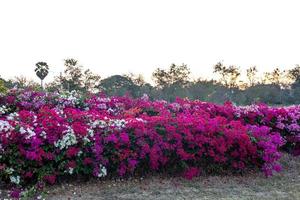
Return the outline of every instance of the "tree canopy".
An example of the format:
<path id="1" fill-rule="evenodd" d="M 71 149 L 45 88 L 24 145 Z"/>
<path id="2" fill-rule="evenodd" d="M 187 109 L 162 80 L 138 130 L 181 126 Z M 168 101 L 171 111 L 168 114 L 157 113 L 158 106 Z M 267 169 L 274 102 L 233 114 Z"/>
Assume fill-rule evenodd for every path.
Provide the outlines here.
<path id="1" fill-rule="evenodd" d="M 152 99 L 163 99 L 169 101 L 173 101 L 178 97 L 221 103 L 230 100 L 237 104 L 243 105 L 258 102 L 262 102 L 274 105 L 279 104 L 300 104 L 300 64 L 288 70 L 282 71 L 278 67 L 269 72 L 265 72 L 262 77 L 258 77 L 258 71 L 256 67 L 252 66 L 242 72 L 238 66 L 232 65 L 226 65 L 220 62 L 213 66 L 213 72 L 219 77 L 216 79 L 206 80 L 201 78 L 191 79 L 191 71 L 186 64 L 177 65 L 173 63 L 168 68 L 158 68 L 151 74 L 155 85 L 146 82 L 143 76 L 139 74 L 137 75 L 131 73 L 120 75 L 114 75 L 103 79 L 84 66 L 81 66 L 78 60 L 71 58 L 64 60 L 64 70 L 46 85 L 45 89 L 51 91 L 71 91 L 76 90 L 83 93 L 100 92 L 110 96 L 114 95 L 119 96 L 128 95 L 134 97 L 141 97 L 146 93 Z M 23 76 L 19 76 L 9 80 L 0 79 L 0 92 L 4 92 L 8 89 L 15 87 L 24 88 L 40 89 L 39 84 Z M 35 72 L 42 82 L 47 75 L 49 70 L 48 63 L 40 62 L 36 64 Z M 241 77 L 244 72 L 246 79 L 242 80 Z"/>

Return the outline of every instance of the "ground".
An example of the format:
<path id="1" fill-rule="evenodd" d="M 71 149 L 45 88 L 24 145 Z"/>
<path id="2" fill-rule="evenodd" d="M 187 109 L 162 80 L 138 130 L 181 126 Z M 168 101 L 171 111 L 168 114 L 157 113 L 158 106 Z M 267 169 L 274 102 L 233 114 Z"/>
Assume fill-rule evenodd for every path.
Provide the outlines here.
<path id="1" fill-rule="evenodd" d="M 283 199 L 300 200 L 300 157 L 293 157 L 285 154 L 281 160 L 283 167 L 283 171 L 269 178 L 265 178 L 263 174 L 258 172 L 245 175 L 211 176 L 201 176 L 190 181 L 182 178 L 163 178 L 156 176 L 142 179 L 120 180 L 111 180 L 101 181 L 93 180 L 86 182 L 71 182 L 53 186 L 47 188 L 45 198 L 51 200 L 71 200 L 114 199 L 159 199 L 163 200 L 172 199 L 230 199 L 257 199 L 261 200 L 270 199 Z"/>
<path id="2" fill-rule="evenodd" d="M 49 188 L 49 193 L 46 199 L 54 200 L 63 199 L 61 200 L 74 199 L 82 200 L 103 199 L 159 199 L 163 200 L 172 199 L 239 199 L 258 199 L 262 200 L 267 199 L 287 199 L 300 200 L 300 157 L 296 158 L 285 154 L 281 161 L 283 168 L 283 172 L 266 179 L 262 173 L 255 173 L 242 176 L 208 176 L 195 178 L 191 181 L 180 178 L 164 178 L 156 177 L 141 179 L 137 179 L 122 181 L 91 181 L 87 183 L 66 184 Z"/>

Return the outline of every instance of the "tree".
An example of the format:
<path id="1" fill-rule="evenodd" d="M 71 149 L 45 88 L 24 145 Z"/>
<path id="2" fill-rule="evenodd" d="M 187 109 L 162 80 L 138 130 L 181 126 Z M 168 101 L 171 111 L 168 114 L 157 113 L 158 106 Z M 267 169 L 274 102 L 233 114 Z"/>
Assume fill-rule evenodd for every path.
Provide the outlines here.
<path id="1" fill-rule="evenodd" d="M 188 86 L 189 96 L 190 99 L 197 99 L 199 100 L 213 102 L 218 103 L 222 103 L 227 100 L 225 95 L 228 91 L 229 89 L 223 85 L 219 83 L 214 80 L 204 80 L 198 79 Z"/>
<path id="2" fill-rule="evenodd" d="M 270 84 L 279 85 L 280 85 L 281 81 L 282 72 L 281 72 L 279 68 L 275 68 L 272 72 L 266 72 L 264 78 L 265 78 L 265 82 Z"/>
<path id="3" fill-rule="evenodd" d="M 41 88 L 38 83 L 32 80 L 28 79 L 24 76 L 16 76 L 14 79 L 10 80 L 9 81 L 12 87 L 20 88 L 23 89 L 28 88 L 36 90 Z"/>
<path id="4" fill-rule="evenodd" d="M 43 88 L 43 81 L 48 74 L 49 72 L 49 67 L 47 63 L 45 62 L 40 62 L 36 63 L 36 65 L 35 72 L 37 76 L 38 76 L 41 81 L 41 88 Z"/>
<path id="5" fill-rule="evenodd" d="M 280 98 L 280 102 L 283 103 L 283 92 L 282 90 L 290 87 L 289 78 L 288 79 L 288 74 L 286 71 L 282 71 L 278 68 L 276 68 L 271 72 L 269 72 L 265 73 L 264 79 L 264 83 L 274 85 L 278 87 L 279 87 L 280 91 L 279 89 Z"/>
<path id="6" fill-rule="evenodd" d="M 152 76 L 154 81 L 158 87 L 163 88 L 168 86 L 169 84 L 170 86 L 170 78 L 169 74 L 165 70 L 158 68 L 153 72 Z"/>
<path id="7" fill-rule="evenodd" d="M 137 85 L 142 87 L 143 86 L 146 84 L 147 84 L 145 80 L 144 79 L 143 75 L 142 74 L 138 74 L 138 75 L 131 73 L 129 73 L 122 76 L 129 78 L 128 79 L 132 80 L 132 82 L 133 82 Z"/>
<path id="8" fill-rule="evenodd" d="M 114 75 L 102 80 L 99 86 L 101 91 L 110 96 L 114 96 L 114 95 L 118 96 L 122 96 L 126 94 L 126 93 L 132 95 L 133 97 L 137 97 L 138 87 L 139 86 L 135 85 L 133 81 L 127 77 L 119 75 Z"/>
<path id="9" fill-rule="evenodd" d="M 159 88 L 163 88 L 171 86 L 173 84 L 184 86 L 189 82 L 190 70 L 187 66 L 186 64 L 179 65 L 171 64 L 171 65 L 168 70 L 166 70 L 158 68 L 153 72 L 152 77 L 154 81 Z"/>
<path id="10" fill-rule="evenodd" d="M 247 77 L 249 84 L 250 87 L 253 87 L 255 85 L 256 81 L 256 74 L 258 71 L 256 67 L 257 66 L 252 66 L 254 67 L 251 67 L 247 69 Z"/>
<path id="11" fill-rule="evenodd" d="M 214 67 L 214 73 L 216 73 L 220 75 L 221 76 L 220 81 L 223 84 L 227 87 L 232 88 L 238 87 L 238 85 L 237 81 L 240 75 L 239 68 L 233 65 L 226 67 L 222 62 L 218 62 Z"/>
<path id="12" fill-rule="evenodd" d="M 298 104 L 300 103 L 300 65 L 296 65 L 294 68 L 288 71 L 288 77 L 292 83 L 291 84 L 291 97 L 294 101 L 292 102 Z"/>
<path id="13" fill-rule="evenodd" d="M 70 58 L 72 59 L 65 59 L 64 64 L 65 68 L 63 77 L 61 77 L 61 80 L 63 84 L 64 89 L 66 89 L 69 91 L 76 90 L 78 91 L 82 89 L 83 82 L 82 84 L 83 75 L 82 71 L 81 66 L 78 66 L 78 61 L 74 59 Z"/>
<path id="14" fill-rule="evenodd" d="M 88 69 L 84 71 L 83 72 L 82 66 L 78 65 L 78 61 L 74 59 L 70 58 L 72 59 L 66 59 L 64 62 L 65 69 L 63 73 L 62 73 L 57 77 L 55 77 L 55 81 L 48 85 L 48 89 L 51 90 L 59 90 L 57 89 L 71 91 L 73 90 L 85 92 L 95 92 L 100 82 L 101 78 L 99 75 L 93 73 Z"/>
<path id="15" fill-rule="evenodd" d="M 226 66 L 224 66 L 222 62 L 218 62 L 215 66 L 214 64 L 214 71 L 212 72 L 217 73 L 221 76 L 220 81 L 222 83 L 225 85 L 227 85 L 226 77 L 227 75 L 227 70 Z"/>
<path id="16" fill-rule="evenodd" d="M 240 75 L 239 68 L 233 65 L 227 66 L 225 66 L 222 62 L 218 62 L 214 67 L 214 73 L 216 73 L 220 75 L 221 76 L 220 81 L 220 83 L 224 85 L 225 87 L 229 88 L 229 94 L 227 91 L 225 94 L 225 98 L 231 101 L 233 101 L 233 99 L 235 91 L 239 89 L 238 86 L 238 79 Z"/>
<path id="17" fill-rule="evenodd" d="M 5 80 L 1 78 L 0 79 L 0 94 L 3 93 L 4 93 L 8 90 L 7 89 L 5 86 Z"/>
<path id="18" fill-rule="evenodd" d="M 246 98 L 244 103 L 243 101 L 243 104 L 251 104 L 257 102 L 261 102 L 273 105 L 276 104 L 282 104 L 283 95 L 282 94 L 283 92 L 279 85 L 271 84 L 257 84 L 252 87 L 247 88 L 244 92 L 243 90 L 243 96 L 247 97 Z"/>
<path id="19" fill-rule="evenodd" d="M 300 83 L 300 65 L 295 65 L 297 66 L 292 69 L 288 71 L 288 76 L 291 80 L 295 82 Z"/>
<path id="20" fill-rule="evenodd" d="M 172 85 L 173 84 L 177 83 L 178 84 L 183 84 L 183 85 L 189 82 L 189 77 L 191 73 L 190 69 L 188 68 L 186 64 L 183 64 L 178 66 L 174 64 L 173 63 L 170 67 L 169 72 L 171 80 Z"/>
<path id="21" fill-rule="evenodd" d="M 100 75 L 95 74 L 88 69 L 84 71 L 83 76 L 83 89 L 84 91 L 95 92 L 99 90 L 97 89 L 100 83 L 101 78 Z"/>

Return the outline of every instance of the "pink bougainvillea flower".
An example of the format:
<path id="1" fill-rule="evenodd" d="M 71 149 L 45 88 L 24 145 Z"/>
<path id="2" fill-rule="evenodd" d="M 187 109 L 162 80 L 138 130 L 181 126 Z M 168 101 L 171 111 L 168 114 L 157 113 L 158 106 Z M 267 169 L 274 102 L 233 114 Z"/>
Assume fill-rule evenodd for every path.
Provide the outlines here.
<path id="1" fill-rule="evenodd" d="M 191 167 L 187 169 L 186 169 L 183 174 L 183 177 L 189 180 L 193 179 L 194 177 L 199 176 L 201 171 L 199 171 L 201 170 L 195 167 Z"/>

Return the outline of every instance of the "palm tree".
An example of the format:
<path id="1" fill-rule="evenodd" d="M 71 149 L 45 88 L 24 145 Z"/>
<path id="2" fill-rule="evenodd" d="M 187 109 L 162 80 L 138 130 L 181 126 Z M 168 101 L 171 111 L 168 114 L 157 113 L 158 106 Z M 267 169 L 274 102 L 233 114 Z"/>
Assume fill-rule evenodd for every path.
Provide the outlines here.
<path id="1" fill-rule="evenodd" d="M 41 79 L 41 88 L 43 88 L 43 82 L 44 78 L 48 75 L 49 71 L 49 67 L 47 63 L 45 62 L 40 62 L 36 63 L 36 65 L 35 72 L 37 76 Z"/>

